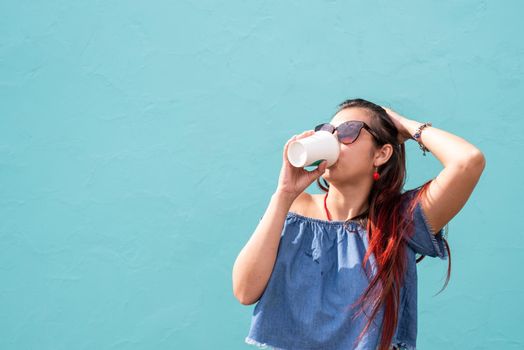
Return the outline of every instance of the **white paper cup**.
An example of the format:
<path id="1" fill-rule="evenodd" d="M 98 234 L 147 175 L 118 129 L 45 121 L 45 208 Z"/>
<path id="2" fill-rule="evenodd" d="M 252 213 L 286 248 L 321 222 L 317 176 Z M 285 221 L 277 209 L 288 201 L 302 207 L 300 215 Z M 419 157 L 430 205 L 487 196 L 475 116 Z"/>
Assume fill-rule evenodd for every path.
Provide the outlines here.
<path id="1" fill-rule="evenodd" d="M 327 160 L 327 165 L 328 167 L 334 164 L 338 159 L 340 151 L 340 147 L 338 139 L 330 132 L 323 130 L 319 130 L 312 135 L 305 138 L 294 141 L 288 146 L 287 155 L 288 159 L 293 166 L 297 167 L 318 166 L 323 160 Z"/>

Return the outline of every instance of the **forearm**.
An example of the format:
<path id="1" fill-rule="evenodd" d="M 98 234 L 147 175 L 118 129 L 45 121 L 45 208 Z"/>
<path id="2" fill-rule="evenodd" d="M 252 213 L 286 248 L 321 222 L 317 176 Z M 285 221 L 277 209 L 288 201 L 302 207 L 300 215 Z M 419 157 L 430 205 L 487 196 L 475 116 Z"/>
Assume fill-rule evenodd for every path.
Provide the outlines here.
<path id="1" fill-rule="evenodd" d="M 293 202 L 293 199 L 275 192 L 271 198 L 270 202 L 263 216 L 251 237 L 239 254 L 233 266 L 233 292 L 236 298 L 243 304 L 248 305 L 253 303 L 258 300 L 265 288 L 272 272 L 275 263 L 281 235 L 286 216 Z"/>
<path id="2" fill-rule="evenodd" d="M 460 137 L 433 126 L 427 126 L 421 131 L 420 141 L 445 167 L 450 165 L 463 164 L 466 162 L 482 162 L 484 157 L 481 151 L 473 145 Z M 403 125 L 410 134 L 410 136 L 414 135 L 418 127 L 424 123 L 413 120 L 404 118 Z M 410 139 L 414 142 L 417 141 Z"/>

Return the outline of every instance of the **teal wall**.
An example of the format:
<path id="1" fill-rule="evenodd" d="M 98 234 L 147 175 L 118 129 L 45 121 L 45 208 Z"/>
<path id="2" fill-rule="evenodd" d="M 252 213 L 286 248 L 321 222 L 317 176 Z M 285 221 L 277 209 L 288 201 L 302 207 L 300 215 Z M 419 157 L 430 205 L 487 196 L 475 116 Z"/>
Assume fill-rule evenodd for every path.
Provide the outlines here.
<path id="1" fill-rule="evenodd" d="M 424 349 L 523 349 L 524 280 L 522 276 L 524 236 L 520 230 L 523 186 L 521 179 L 524 124 L 522 114 L 524 42 L 521 38 L 523 2 L 514 1 L 349 2 L 253 1 L 149 1 L 51 1 L 3 1 L 0 5 L 0 140 L 0 349 L 251 349 L 245 342 L 253 306 L 243 306 L 233 297 L 231 276 L 234 260 L 256 226 L 278 181 L 283 144 L 288 138 L 330 118 L 338 102 L 356 96 L 389 106 L 410 119 L 433 122 L 434 126 L 459 135 L 480 148 L 487 158 L 487 167 L 469 202 L 449 224 L 449 241 L 452 252 L 452 276 L 446 291 L 433 298 L 444 282 L 448 262 L 426 257 L 419 265 L 419 348 Z M 408 142 L 408 189 L 435 177 L 443 167 L 431 153 L 424 157 L 414 141 Z M 307 191 L 320 193 L 313 184 Z"/>

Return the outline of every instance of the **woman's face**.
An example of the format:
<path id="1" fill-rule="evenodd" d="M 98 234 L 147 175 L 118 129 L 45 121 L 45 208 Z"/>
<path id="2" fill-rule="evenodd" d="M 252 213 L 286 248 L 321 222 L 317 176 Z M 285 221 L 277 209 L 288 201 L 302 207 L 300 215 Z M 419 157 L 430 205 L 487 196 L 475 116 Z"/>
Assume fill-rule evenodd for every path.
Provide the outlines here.
<path id="1" fill-rule="evenodd" d="M 375 169 L 373 165 L 373 153 L 376 149 L 373 140 L 373 136 L 364 128 L 362 128 L 358 137 L 352 144 L 344 144 L 339 142 L 340 154 L 336 163 L 326 169 L 326 172 L 322 175 L 329 183 L 358 182 L 363 178 L 368 177 L 372 180 L 372 175 Z M 332 125 L 337 126 L 343 122 L 353 120 L 362 121 L 370 125 L 370 119 L 365 109 L 357 107 L 350 107 L 340 111 L 334 116 L 330 122 Z M 333 134 L 337 136 L 338 130 Z"/>

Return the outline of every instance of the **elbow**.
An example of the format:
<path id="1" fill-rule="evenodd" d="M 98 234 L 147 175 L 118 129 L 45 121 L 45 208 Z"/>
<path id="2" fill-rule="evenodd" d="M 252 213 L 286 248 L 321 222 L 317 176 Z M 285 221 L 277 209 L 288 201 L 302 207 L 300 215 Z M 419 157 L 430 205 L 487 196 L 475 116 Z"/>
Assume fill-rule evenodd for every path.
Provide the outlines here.
<path id="1" fill-rule="evenodd" d="M 247 306 L 255 304 L 257 301 L 258 300 L 251 301 L 253 300 L 247 299 L 239 299 L 239 302 L 243 305 Z"/>
<path id="2" fill-rule="evenodd" d="M 237 281 L 233 277 L 233 296 L 237 299 L 240 304 L 245 305 L 251 305 L 255 303 L 258 299 L 254 299 L 253 297 L 249 296 L 247 292 L 245 290 L 240 284 L 235 282 Z"/>
<path id="3" fill-rule="evenodd" d="M 472 153 L 470 157 L 469 162 L 470 168 L 478 169 L 481 173 L 483 171 L 486 165 L 486 160 L 484 155 L 479 149 L 475 149 Z"/>
<path id="4" fill-rule="evenodd" d="M 251 305 L 257 302 L 259 298 L 259 297 L 255 298 L 252 294 L 254 293 L 249 293 L 241 286 L 234 283 L 233 286 L 233 293 L 234 297 L 238 300 L 240 304 L 245 305 Z"/>
<path id="5" fill-rule="evenodd" d="M 246 306 L 251 305 L 257 302 L 259 300 L 253 300 L 253 298 L 246 297 L 246 296 L 239 293 L 234 292 L 235 299 L 236 298 L 239 302 L 239 303 Z"/>
<path id="6" fill-rule="evenodd" d="M 242 265 L 237 262 L 234 263 L 232 274 L 232 292 L 234 297 L 243 305 L 251 305 L 255 303 L 259 300 L 262 293 L 259 290 L 257 286 L 252 283 L 243 270 Z"/>
<path id="7" fill-rule="evenodd" d="M 239 292 L 235 286 L 233 286 L 233 295 L 237 300 L 240 304 L 245 305 L 246 305 L 246 298 Z"/>
<path id="8" fill-rule="evenodd" d="M 461 158 L 461 160 L 454 163 L 455 166 L 463 170 L 469 172 L 473 172 L 471 171 L 482 173 L 485 167 L 486 163 L 485 156 L 479 149 L 475 148 L 467 155 Z"/>

